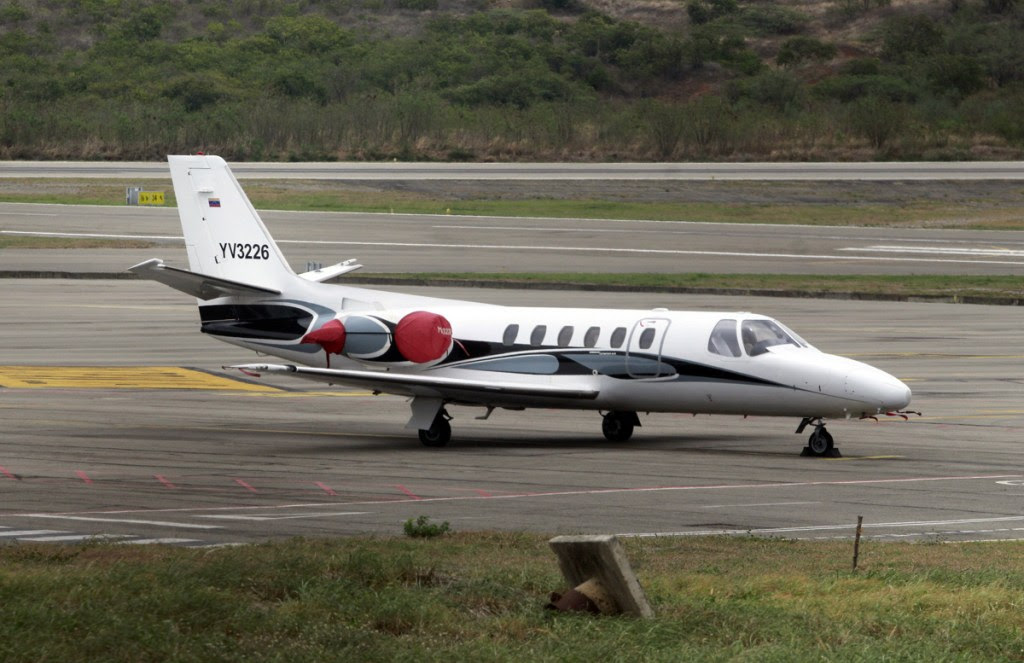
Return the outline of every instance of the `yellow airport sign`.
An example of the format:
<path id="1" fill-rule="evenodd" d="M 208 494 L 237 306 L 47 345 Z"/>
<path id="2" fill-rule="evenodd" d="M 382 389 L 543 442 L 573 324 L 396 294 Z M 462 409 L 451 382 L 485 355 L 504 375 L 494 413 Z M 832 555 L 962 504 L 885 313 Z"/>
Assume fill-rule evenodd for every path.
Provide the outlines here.
<path id="1" fill-rule="evenodd" d="M 138 205 L 165 205 L 165 192 L 156 192 L 140 191 L 138 195 Z"/>

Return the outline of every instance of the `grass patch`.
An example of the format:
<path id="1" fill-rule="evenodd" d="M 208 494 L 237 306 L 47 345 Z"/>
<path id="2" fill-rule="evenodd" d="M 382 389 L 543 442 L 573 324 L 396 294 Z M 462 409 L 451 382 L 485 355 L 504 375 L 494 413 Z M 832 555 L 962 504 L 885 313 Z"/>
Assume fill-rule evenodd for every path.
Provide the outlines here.
<path id="1" fill-rule="evenodd" d="M 469 284 L 491 281 L 518 284 L 548 284 L 598 288 L 607 287 L 696 290 L 790 291 L 829 294 L 848 293 L 887 297 L 944 296 L 949 297 L 1024 298 L 1024 283 L 1019 276 L 1005 275 L 838 275 L 804 274 L 616 273 L 493 273 L 431 272 L 427 273 L 411 273 L 365 274 L 366 278 L 465 282 Z"/>
<path id="2" fill-rule="evenodd" d="M 81 238 L 44 237 L 5 235 L 0 234 L 0 249 L 96 249 L 100 248 L 109 249 L 133 249 L 152 248 L 159 245 L 151 241 L 127 239 Z"/>
<path id="3" fill-rule="evenodd" d="M 862 551 L 862 572 L 849 572 L 849 543 L 727 538 L 627 540 L 626 547 L 658 615 L 651 621 L 553 614 L 542 609 L 548 591 L 564 589 L 554 557 L 541 536 L 503 533 L 460 533 L 439 539 L 390 539 L 298 540 L 212 550 L 161 547 L 12 545 L 0 548 L 0 591 L 6 619 L 0 621 L 0 652 L 6 661 L 71 660 L 358 660 L 362 661 L 649 660 L 986 660 L 1019 658 L 1024 652 L 1020 596 L 1024 586 L 1024 546 L 1018 543 L 928 545 L 872 544 Z"/>
<path id="4" fill-rule="evenodd" d="M 0 178 L 0 202 L 17 203 L 48 204 L 100 205 L 125 205 L 126 182 L 112 180 L 87 178 Z M 158 187 L 154 181 L 155 190 L 172 190 L 169 178 L 166 183 L 160 181 Z M 148 190 L 149 183 L 143 186 Z"/>
<path id="5" fill-rule="evenodd" d="M 614 219 L 851 226 L 956 228 L 1022 230 L 1024 223 L 1020 206 L 1003 200 L 950 202 L 910 199 L 898 202 L 873 202 L 841 197 L 829 202 L 719 202 L 674 200 L 644 200 L 654 195 L 649 191 L 631 191 L 628 183 L 619 183 L 624 189 L 605 198 L 577 197 L 571 192 L 557 196 L 531 194 L 521 191 L 490 197 L 455 195 L 449 196 L 328 181 L 281 180 L 247 180 L 242 182 L 256 209 L 268 210 L 472 215 L 479 216 Z M 80 179 L 59 180 L 40 178 L 0 180 L 0 202 L 124 205 L 124 185 L 106 180 Z M 145 189 L 166 192 L 168 208 L 176 205 L 170 181 L 156 180 L 146 182 Z M 760 183 L 753 183 L 751 191 L 761 191 Z"/>
<path id="6" fill-rule="evenodd" d="M 1017 230 L 1024 228 L 1019 209 L 973 209 L 967 214 L 963 206 L 939 203 L 881 204 L 838 203 L 820 204 L 732 203 L 545 198 L 489 199 L 444 199 L 408 192 L 329 192 L 321 191 L 301 193 L 272 186 L 246 185 L 256 208 L 302 211 L 325 211 L 518 217 L 617 219 L 665 221 L 680 221 L 848 226 L 957 228 Z"/>

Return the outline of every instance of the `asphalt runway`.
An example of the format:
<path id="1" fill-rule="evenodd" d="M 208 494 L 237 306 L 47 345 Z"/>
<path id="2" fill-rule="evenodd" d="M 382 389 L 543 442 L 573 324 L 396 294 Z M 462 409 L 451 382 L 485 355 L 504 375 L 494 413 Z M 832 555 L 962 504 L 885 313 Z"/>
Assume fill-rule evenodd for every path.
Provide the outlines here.
<path id="1" fill-rule="evenodd" d="M 441 269 L 463 272 L 571 272 L 893 274 L 1020 274 L 1024 268 L 1024 232 L 926 229 L 903 229 L 648 221 L 634 221 L 266 211 L 260 214 L 296 271 L 306 271 L 308 262 L 328 264 L 355 257 L 372 272 L 435 272 Z M 149 249 L 33 250 L 5 250 L 0 257 L 0 270 L 96 272 L 115 272 L 156 256 L 175 266 L 187 266 L 176 210 L 130 207 L 0 204 L 0 233 L 26 233 L 149 239 L 160 245 Z"/>
<path id="2" fill-rule="evenodd" d="M 830 180 L 904 181 L 909 180 L 1017 180 L 1024 179 L 1024 165 L 1020 162 L 827 162 L 805 163 L 763 162 L 737 163 L 416 163 L 398 162 L 243 163 L 231 164 L 239 178 L 381 180 L 550 180 L 745 180 Z M 166 162 L 0 161 L 0 177 L 39 177 L 166 178 Z"/>
<path id="3" fill-rule="evenodd" d="M 866 540 L 1019 540 L 1024 532 L 1024 475 L 1020 446 L 1024 428 L 1019 309 L 1010 307 L 534 291 L 416 289 L 420 293 L 509 304 L 655 307 L 752 310 L 775 316 L 822 349 L 867 361 L 908 381 L 925 416 L 911 420 L 839 421 L 829 425 L 844 459 L 800 458 L 804 437 L 792 434 L 797 422 L 787 419 L 659 415 L 642 416 L 643 426 L 628 444 L 604 442 L 597 413 L 497 411 L 487 422 L 473 419 L 483 410 L 452 407 L 454 439 L 446 449 L 425 449 L 405 426 L 408 406 L 403 399 L 282 382 L 248 382 L 225 377 L 222 364 L 253 360 L 252 354 L 198 334 L 194 302 L 153 282 L 28 280 L 0 280 L 0 541 L 75 541 L 99 536 L 128 543 L 166 542 L 194 546 L 249 542 L 294 535 L 400 534 L 403 520 L 421 515 L 450 522 L 455 531 L 483 529 L 633 534 L 753 533 L 796 538 L 851 538 L 858 514 L 864 517 Z"/>

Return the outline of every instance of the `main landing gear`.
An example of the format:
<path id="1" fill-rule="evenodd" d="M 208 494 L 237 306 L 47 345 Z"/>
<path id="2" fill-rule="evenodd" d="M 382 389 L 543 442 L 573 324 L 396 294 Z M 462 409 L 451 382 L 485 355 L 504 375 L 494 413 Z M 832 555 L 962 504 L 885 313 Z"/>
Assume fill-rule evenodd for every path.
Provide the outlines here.
<path id="1" fill-rule="evenodd" d="M 433 421 L 428 429 L 420 429 L 418 432 L 419 438 L 424 446 L 433 447 L 443 447 L 450 441 L 452 432 L 450 422 L 451 417 L 443 407 L 438 412 Z"/>
<path id="2" fill-rule="evenodd" d="M 638 416 L 636 412 L 617 412 L 614 411 L 603 414 L 602 431 L 607 440 L 615 442 L 622 442 L 630 439 L 634 431 L 634 427 L 641 425 Z"/>
<path id="3" fill-rule="evenodd" d="M 805 417 L 801 422 L 796 431 L 797 434 L 801 434 L 808 425 L 812 425 L 814 429 L 811 433 L 807 445 L 800 454 L 803 456 L 838 458 L 842 457 L 840 452 L 834 445 L 834 440 L 831 434 L 826 430 L 824 421 L 819 417 Z"/>
<path id="4" fill-rule="evenodd" d="M 631 438 L 635 428 L 641 425 L 637 413 L 632 411 L 624 412 L 614 412 L 603 413 L 602 431 L 607 440 L 615 442 L 623 442 Z M 443 447 L 451 440 L 452 430 L 449 422 L 452 418 L 443 407 L 438 411 L 429 428 L 418 430 L 419 439 L 424 446 L 431 447 Z"/>

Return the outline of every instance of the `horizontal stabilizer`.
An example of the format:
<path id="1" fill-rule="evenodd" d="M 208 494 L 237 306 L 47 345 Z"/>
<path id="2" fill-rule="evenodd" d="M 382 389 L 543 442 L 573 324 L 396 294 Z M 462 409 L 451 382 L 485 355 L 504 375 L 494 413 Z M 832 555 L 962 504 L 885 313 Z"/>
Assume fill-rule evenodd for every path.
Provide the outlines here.
<path id="1" fill-rule="evenodd" d="M 318 368 L 278 364 L 246 364 L 227 367 L 249 374 L 288 374 L 308 380 L 367 388 L 382 392 L 412 396 L 428 396 L 446 398 L 462 401 L 485 403 L 502 396 L 584 400 L 595 400 L 599 394 L 598 389 L 567 387 L 510 382 L 506 383 L 491 381 L 441 377 L 421 373 L 413 374 L 392 372 Z"/>
<path id="2" fill-rule="evenodd" d="M 156 281 L 205 301 L 227 296 L 280 295 L 279 291 L 201 274 L 165 265 L 161 259 L 151 259 L 127 269 L 142 278 Z"/>
<path id="3" fill-rule="evenodd" d="M 355 259 L 351 259 L 334 265 L 317 269 L 299 274 L 300 278 L 315 282 L 324 282 L 342 275 L 356 270 L 362 268 L 362 265 L 355 263 Z"/>

